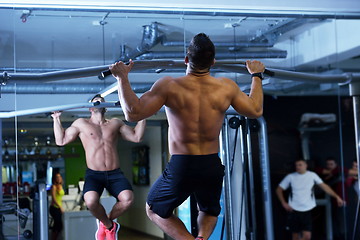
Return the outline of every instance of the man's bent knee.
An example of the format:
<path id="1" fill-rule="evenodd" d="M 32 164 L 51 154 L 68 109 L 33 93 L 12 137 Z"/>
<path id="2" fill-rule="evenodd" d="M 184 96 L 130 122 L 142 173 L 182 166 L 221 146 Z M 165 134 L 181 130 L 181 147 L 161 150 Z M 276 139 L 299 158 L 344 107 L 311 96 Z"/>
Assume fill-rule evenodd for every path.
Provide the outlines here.
<path id="1" fill-rule="evenodd" d="M 131 208 L 129 207 L 133 204 L 134 200 L 133 192 L 129 190 L 126 190 L 122 192 L 118 195 L 118 199 L 119 201 L 125 209 Z"/>
<path id="2" fill-rule="evenodd" d="M 149 205 L 146 203 L 146 213 L 149 219 L 153 219 L 152 218 L 155 213 L 151 210 Z"/>
<path id="3" fill-rule="evenodd" d="M 92 194 L 89 192 L 84 195 L 84 200 L 86 204 L 87 208 L 89 208 L 91 210 L 97 208 L 99 205 L 100 204 L 99 199 L 95 194 Z"/>

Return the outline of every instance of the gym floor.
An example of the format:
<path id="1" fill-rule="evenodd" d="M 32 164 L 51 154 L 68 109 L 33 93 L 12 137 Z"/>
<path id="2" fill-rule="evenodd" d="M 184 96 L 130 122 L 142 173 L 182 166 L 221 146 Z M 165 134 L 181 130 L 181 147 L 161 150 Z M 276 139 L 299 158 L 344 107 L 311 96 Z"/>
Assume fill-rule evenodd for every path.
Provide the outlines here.
<path id="1" fill-rule="evenodd" d="M 128 240 L 160 240 L 164 238 L 160 238 L 148 235 L 125 227 L 121 227 L 118 234 L 119 238 L 119 239 Z"/>

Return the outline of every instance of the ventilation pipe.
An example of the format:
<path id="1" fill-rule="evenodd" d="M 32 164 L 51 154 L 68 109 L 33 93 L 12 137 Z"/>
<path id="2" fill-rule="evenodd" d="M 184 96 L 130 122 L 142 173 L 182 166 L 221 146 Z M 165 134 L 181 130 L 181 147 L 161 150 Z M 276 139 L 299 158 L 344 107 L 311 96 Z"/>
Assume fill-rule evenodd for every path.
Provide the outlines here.
<path id="1" fill-rule="evenodd" d="M 159 32 L 158 22 L 154 22 L 149 25 L 144 25 L 143 28 L 143 34 L 142 38 L 141 45 L 138 46 L 133 50 L 127 53 L 125 51 L 125 55 L 121 56 L 118 60 L 123 61 L 125 62 L 131 60 L 129 59 L 134 59 L 143 54 L 147 52 L 151 49 L 156 45 L 161 42 L 161 41 L 164 36 L 164 35 L 160 30 Z"/>

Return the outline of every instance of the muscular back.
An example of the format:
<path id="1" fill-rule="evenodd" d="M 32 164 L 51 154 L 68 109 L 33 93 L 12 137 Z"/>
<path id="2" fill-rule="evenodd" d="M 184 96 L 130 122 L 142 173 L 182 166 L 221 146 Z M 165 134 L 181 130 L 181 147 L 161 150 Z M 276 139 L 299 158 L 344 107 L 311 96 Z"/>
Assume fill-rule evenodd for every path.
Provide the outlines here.
<path id="1" fill-rule="evenodd" d="M 137 121 L 151 116 L 155 113 L 165 104 L 169 125 L 169 146 L 171 154 L 186 154 L 193 155 L 218 153 L 218 139 L 224 116 L 226 111 L 230 105 L 240 114 L 250 118 L 256 118 L 262 116 L 263 106 L 263 95 L 261 79 L 255 75 L 252 78 L 251 88 L 249 96 L 242 92 L 234 81 L 227 78 L 214 78 L 208 73 L 198 73 L 192 70 L 187 58 L 184 59 L 187 66 L 187 72 L 186 76 L 177 78 L 167 77 L 162 78 L 156 81 L 150 90 L 144 93 L 140 98 L 132 91 L 128 77 L 128 74 L 134 64 L 132 61 L 128 66 L 121 62 L 117 62 L 110 67 L 113 75 L 118 81 L 118 90 L 119 98 L 125 117 L 129 121 Z M 255 73 L 263 72 L 265 68 L 261 62 L 255 61 L 246 61 L 246 66 L 250 74 Z"/>
<path id="2" fill-rule="evenodd" d="M 230 105 L 233 97 L 238 90 L 235 86 L 228 81 L 232 81 L 225 78 L 216 78 L 212 77 L 208 74 L 201 76 L 195 76 L 190 74 L 183 77 L 170 79 L 168 85 L 168 96 L 165 104 L 167 108 L 166 111 L 169 123 L 169 132 L 170 154 L 190 154 L 192 155 L 218 153 L 218 139 L 222 124 L 225 112 Z"/>
<path id="3" fill-rule="evenodd" d="M 73 124 L 73 126 L 79 129 L 79 137 L 82 142 L 83 146 L 85 150 L 86 158 L 87 165 L 90 169 L 100 171 L 112 170 L 119 167 L 119 164 L 117 148 L 118 139 L 120 136 L 119 130 L 122 125 L 121 121 L 117 119 L 108 120 L 103 124 L 95 124 L 90 121 L 90 119 L 77 119 Z"/>

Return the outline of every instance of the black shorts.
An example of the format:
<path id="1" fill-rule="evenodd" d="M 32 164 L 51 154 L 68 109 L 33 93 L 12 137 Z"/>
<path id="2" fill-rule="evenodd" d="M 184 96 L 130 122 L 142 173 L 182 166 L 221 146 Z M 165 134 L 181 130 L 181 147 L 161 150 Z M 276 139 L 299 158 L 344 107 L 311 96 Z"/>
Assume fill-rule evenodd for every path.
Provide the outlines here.
<path id="1" fill-rule="evenodd" d="M 219 203 L 222 189 L 222 185 L 224 173 L 224 167 L 221 163 L 221 161 L 217 154 L 212 154 L 208 155 L 173 155 L 163 173 L 152 186 L 148 195 L 147 202 L 151 210 L 164 219 L 171 216 L 174 209 L 180 205 L 193 193 L 194 194 L 198 204 L 199 210 L 214 216 L 218 216 L 220 212 L 221 208 Z"/>
<path id="2" fill-rule="evenodd" d="M 298 233 L 304 231 L 310 231 L 311 233 L 312 227 L 312 210 L 301 212 L 293 210 L 293 211 L 289 213 L 288 218 L 288 226 L 290 231 L 294 233 Z"/>
<path id="3" fill-rule="evenodd" d="M 108 171 L 95 171 L 88 168 L 85 175 L 85 182 L 84 186 L 83 193 L 84 194 L 89 191 L 96 191 L 101 197 L 104 188 L 113 196 L 117 199 L 120 192 L 124 190 L 132 190 L 132 186 L 123 174 L 123 173 L 119 168 L 114 170 Z"/>

